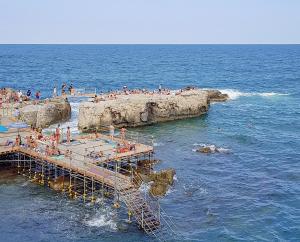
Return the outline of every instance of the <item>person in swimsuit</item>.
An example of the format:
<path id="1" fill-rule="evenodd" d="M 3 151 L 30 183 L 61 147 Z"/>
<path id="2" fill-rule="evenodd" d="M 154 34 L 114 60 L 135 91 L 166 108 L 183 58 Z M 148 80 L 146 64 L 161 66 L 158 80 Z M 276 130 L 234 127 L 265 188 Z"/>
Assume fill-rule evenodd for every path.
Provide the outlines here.
<path id="1" fill-rule="evenodd" d="M 56 144 L 58 145 L 60 141 L 61 133 L 60 129 L 60 125 L 58 125 L 56 129 L 55 136 L 56 140 Z"/>
<path id="2" fill-rule="evenodd" d="M 40 91 L 37 91 L 35 95 L 36 96 L 36 100 L 39 100 L 40 98 Z"/>
<path id="3" fill-rule="evenodd" d="M 69 125 L 67 128 L 67 143 L 70 144 L 71 137 L 71 133 Z"/>

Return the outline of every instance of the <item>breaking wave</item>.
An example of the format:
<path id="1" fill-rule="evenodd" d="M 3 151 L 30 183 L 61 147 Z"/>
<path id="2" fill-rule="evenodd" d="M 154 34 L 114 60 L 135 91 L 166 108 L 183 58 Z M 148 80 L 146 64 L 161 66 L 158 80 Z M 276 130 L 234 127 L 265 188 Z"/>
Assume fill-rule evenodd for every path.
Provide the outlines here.
<path id="1" fill-rule="evenodd" d="M 220 89 L 221 92 L 228 95 L 231 100 L 233 100 L 243 96 L 247 97 L 256 96 L 266 97 L 281 96 L 288 96 L 289 94 L 282 93 L 270 92 L 259 93 L 257 92 L 242 92 L 238 90 L 232 89 Z"/>
<path id="2" fill-rule="evenodd" d="M 87 226 L 94 227 L 103 227 L 107 228 L 112 231 L 116 231 L 117 229 L 117 225 L 116 221 L 113 220 L 114 214 L 110 211 L 106 212 L 108 213 L 97 213 L 92 217 L 85 220 L 84 222 Z"/>

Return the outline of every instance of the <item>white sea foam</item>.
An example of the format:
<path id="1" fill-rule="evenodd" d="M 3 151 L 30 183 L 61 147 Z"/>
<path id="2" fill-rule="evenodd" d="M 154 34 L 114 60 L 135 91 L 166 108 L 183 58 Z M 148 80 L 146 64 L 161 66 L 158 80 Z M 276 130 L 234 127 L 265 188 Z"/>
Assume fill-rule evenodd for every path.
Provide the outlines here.
<path id="1" fill-rule="evenodd" d="M 173 178 L 174 181 L 178 181 L 178 179 L 176 175 L 176 173 Z"/>
<path id="2" fill-rule="evenodd" d="M 78 129 L 78 120 L 80 101 L 78 100 L 72 100 L 70 101 L 71 111 L 71 116 L 70 120 L 67 121 L 60 124 L 61 125 L 61 129 L 65 132 L 67 129 L 67 127 L 70 127 L 71 133 L 76 134 L 79 132 Z M 52 124 L 49 128 L 45 129 L 44 130 L 44 131 L 49 132 L 54 132 L 56 127 L 57 127 L 57 124 L 53 125 Z"/>
<path id="3" fill-rule="evenodd" d="M 228 95 L 230 99 L 235 100 L 233 99 L 238 99 L 240 97 L 244 96 L 248 97 L 253 96 L 270 97 L 275 96 L 286 96 L 290 94 L 279 93 L 273 92 L 265 92 L 261 93 L 257 92 L 242 92 L 238 90 L 232 89 L 220 89 L 221 92 Z"/>
<path id="4" fill-rule="evenodd" d="M 153 145 L 155 147 L 159 147 L 165 145 L 163 143 L 159 142 L 154 142 Z"/>
<path id="5" fill-rule="evenodd" d="M 88 226 L 95 227 L 107 227 L 111 229 L 112 230 L 116 230 L 117 228 L 117 226 L 115 222 L 107 217 L 106 215 L 100 215 L 98 216 L 86 221 L 86 223 Z"/>
<path id="6" fill-rule="evenodd" d="M 117 230 L 117 226 L 116 221 L 113 220 L 114 215 L 112 211 L 98 211 L 97 213 L 90 218 L 85 219 L 84 222 L 87 225 L 91 227 L 104 227 L 109 229 L 113 231 L 115 231 Z"/>

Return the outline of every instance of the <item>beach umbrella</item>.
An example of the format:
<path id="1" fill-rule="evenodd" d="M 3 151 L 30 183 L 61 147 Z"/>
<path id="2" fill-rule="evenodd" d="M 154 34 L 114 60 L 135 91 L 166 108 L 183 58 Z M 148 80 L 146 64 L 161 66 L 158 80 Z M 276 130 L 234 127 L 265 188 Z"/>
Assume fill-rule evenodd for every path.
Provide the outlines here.
<path id="1" fill-rule="evenodd" d="M 7 130 L 9 129 L 4 126 L 0 125 L 0 133 L 3 133 L 9 131 Z"/>

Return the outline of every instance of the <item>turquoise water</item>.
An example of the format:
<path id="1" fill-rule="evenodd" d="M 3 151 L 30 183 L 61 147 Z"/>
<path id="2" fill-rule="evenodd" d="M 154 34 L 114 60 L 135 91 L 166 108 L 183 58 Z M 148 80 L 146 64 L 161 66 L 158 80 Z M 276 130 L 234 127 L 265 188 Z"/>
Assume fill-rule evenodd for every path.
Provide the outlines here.
<path id="1" fill-rule="evenodd" d="M 124 86 L 134 87 L 157 88 L 160 83 L 171 88 L 178 88 L 191 85 L 207 88 L 211 87 L 221 89 L 230 94 L 231 100 L 225 103 L 212 104 L 208 114 L 199 118 L 165 123 L 134 129 L 150 139 L 153 135 L 155 141 L 156 157 L 162 160 L 155 168 L 175 167 L 177 173 L 175 186 L 161 202 L 163 207 L 175 220 L 181 233 L 186 237 L 186 241 L 299 241 L 300 235 L 300 57 L 300 45 L 149 45 L 69 45 L 0 45 L 0 86 L 10 86 L 19 89 L 40 89 L 44 97 L 49 95 L 54 85 L 59 85 L 64 81 L 72 80 L 75 87 L 93 87 L 103 91 Z M 152 241 L 133 225 L 126 225 L 124 212 L 105 207 L 92 208 L 67 199 L 61 195 L 27 182 L 21 176 L 8 181 L 0 179 L 0 241 Z M 226 152 L 207 155 L 201 154 L 193 151 L 202 144 L 211 144 L 226 149 Z"/>

